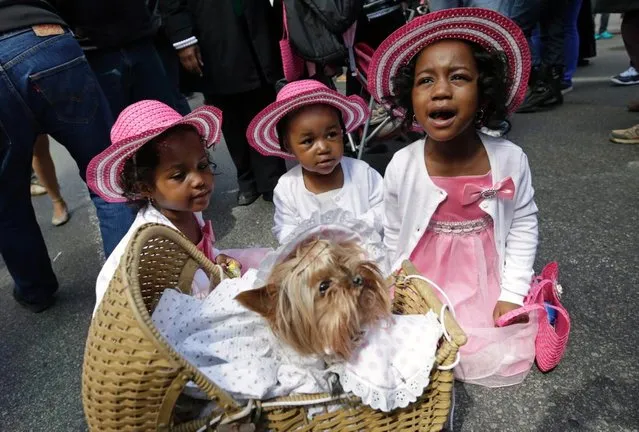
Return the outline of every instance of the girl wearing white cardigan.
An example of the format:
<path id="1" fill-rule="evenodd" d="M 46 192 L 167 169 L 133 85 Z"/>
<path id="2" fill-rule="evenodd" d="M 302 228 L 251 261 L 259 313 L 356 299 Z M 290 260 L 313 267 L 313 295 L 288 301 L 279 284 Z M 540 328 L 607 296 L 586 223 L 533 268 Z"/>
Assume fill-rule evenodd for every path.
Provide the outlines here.
<path id="1" fill-rule="evenodd" d="M 441 286 L 469 340 L 461 350 L 461 361 L 455 372 L 458 379 L 489 386 L 501 386 L 520 382 L 530 369 L 534 356 L 534 340 L 537 329 L 534 320 L 502 327 L 496 325 L 500 317 L 521 307 L 530 287 L 538 238 L 536 208 L 527 157 L 519 147 L 504 139 L 491 137 L 478 132 L 484 125 L 502 121 L 515 109 L 525 95 L 527 70 L 523 64 L 529 55 L 525 40 L 514 23 L 495 12 L 471 8 L 440 12 L 419 18 L 396 31 L 377 50 L 371 62 L 369 87 L 378 100 L 383 100 L 404 115 L 404 126 L 424 129 L 426 137 L 397 152 L 387 168 L 384 180 L 384 241 L 396 269 L 404 259 L 410 259 L 424 276 Z M 501 25 L 500 31 L 511 36 L 495 39 L 494 25 Z"/>

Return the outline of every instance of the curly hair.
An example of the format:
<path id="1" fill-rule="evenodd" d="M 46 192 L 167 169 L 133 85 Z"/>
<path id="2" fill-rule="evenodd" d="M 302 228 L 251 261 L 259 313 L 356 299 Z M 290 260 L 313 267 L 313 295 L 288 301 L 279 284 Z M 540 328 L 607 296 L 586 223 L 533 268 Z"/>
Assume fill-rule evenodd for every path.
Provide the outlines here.
<path id="1" fill-rule="evenodd" d="M 120 184 L 123 190 L 123 195 L 127 200 L 127 202 L 136 212 L 145 207 L 149 202 L 148 198 L 144 196 L 155 189 L 155 172 L 159 162 L 159 144 L 167 139 L 170 135 L 192 132 L 199 133 L 195 127 L 188 125 L 179 125 L 167 130 L 140 147 L 136 153 L 126 160 L 120 175 Z M 213 162 L 209 160 L 210 165 L 214 168 Z"/>
<path id="2" fill-rule="evenodd" d="M 477 121 L 475 125 L 478 129 L 485 125 L 497 123 L 506 120 L 507 114 L 506 104 L 508 95 L 507 91 L 509 84 L 507 59 L 505 53 L 500 51 L 490 52 L 474 42 L 463 41 L 470 46 L 479 72 L 478 82 L 479 96 L 479 105 L 483 110 L 483 115 Z M 417 54 L 405 65 L 399 68 L 398 72 L 392 79 L 393 88 L 395 95 L 386 98 L 386 102 L 390 103 L 393 109 L 399 108 L 405 111 L 402 123 L 403 128 L 410 130 L 413 123 L 414 111 L 412 101 L 412 90 L 414 86 L 414 79 L 415 69 L 419 54 Z"/>
<path id="3" fill-rule="evenodd" d="M 288 133 L 288 129 L 291 121 L 300 111 L 312 105 L 306 105 L 292 111 L 288 113 L 280 119 L 276 125 L 276 130 L 281 150 L 288 153 L 292 153 L 288 145 L 286 137 Z M 330 105 L 326 105 L 333 109 L 338 115 L 339 123 L 344 135 L 342 140 L 345 140 L 346 130 L 345 124 L 344 124 L 342 112 L 338 109 Z"/>

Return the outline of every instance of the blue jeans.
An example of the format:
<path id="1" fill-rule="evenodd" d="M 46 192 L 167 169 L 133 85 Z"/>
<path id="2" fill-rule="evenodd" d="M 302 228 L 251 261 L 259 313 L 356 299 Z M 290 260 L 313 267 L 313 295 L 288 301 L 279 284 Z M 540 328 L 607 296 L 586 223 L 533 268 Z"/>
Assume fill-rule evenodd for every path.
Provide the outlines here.
<path id="1" fill-rule="evenodd" d="M 149 99 L 158 100 L 176 109 L 180 108 L 172 90 L 172 84 L 169 79 L 159 56 L 151 39 L 144 39 L 118 49 L 87 51 L 86 56 L 91 67 L 95 73 L 107 99 L 114 117 L 118 116 L 121 111 L 129 105 L 142 100 Z"/>
<path id="2" fill-rule="evenodd" d="M 81 177 L 85 179 L 86 168 L 90 160 L 109 145 L 109 134 L 113 119 L 104 96 L 78 44 L 69 31 L 61 35 L 38 37 L 30 28 L 0 35 L 0 252 L 15 283 L 16 294 L 26 301 L 37 302 L 47 299 L 57 290 L 58 284 L 52 269 L 46 246 L 35 215 L 30 196 L 30 181 L 33 147 L 37 134 L 47 133 L 64 145 L 78 165 Z M 108 204 L 92 193 L 91 198 L 97 210 L 105 251 L 108 255 L 128 230 L 134 217 L 130 209 L 121 204 Z"/>
<path id="3" fill-rule="evenodd" d="M 564 75 L 564 81 L 571 84 L 574 73 L 576 72 L 579 58 L 580 40 L 578 29 L 578 19 L 583 0 L 570 0 L 567 5 L 564 18 L 564 60 L 565 64 Z"/>

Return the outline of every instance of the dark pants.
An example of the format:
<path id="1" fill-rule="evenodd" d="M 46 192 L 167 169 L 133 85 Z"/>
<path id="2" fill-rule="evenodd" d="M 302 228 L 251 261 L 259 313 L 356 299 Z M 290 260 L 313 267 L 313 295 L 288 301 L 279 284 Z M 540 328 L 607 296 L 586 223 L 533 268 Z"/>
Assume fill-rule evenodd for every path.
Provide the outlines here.
<path id="1" fill-rule="evenodd" d="M 161 29 L 155 39 L 155 46 L 164 68 L 169 82 L 171 92 L 173 95 L 173 105 L 178 112 L 183 115 L 189 114 L 191 110 L 187 100 L 180 90 L 180 62 L 176 51 Z"/>
<path id="2" fill-rule="evenodd" d="M 158 100 L 176 108 L 174 95 L 171 83 L 168 78 L 152 40 L 146 39 L 131 44 L 126 47 L 118 49 L 87 51 L 86 55 L 90 65 L 94 71 L 107 98 L 114 116 L 117 117 L 121 111 L 129 105 L 142 100 L 149 99 Z"/>
<path id="3" fill-rule="evenodd" d="M 607 32 L 608 28 L 609 20 L 609 13 L 603 13 L 601 14 L 600 15 L 600 22 L 598 34 L 602 33 Z M 596 15 L 593 15 L 593 18 L 595 18 L 595 26 L 596 24 Z"/>
<path id="4" fill-rule="evenodd" d="M 621 32 L 624 44 L 631 61 L 631 63 L 635 68 L 639 63 L 639 10 L 633 10 L 624 13 L 621 26 Z"/>
<path id="5" fill-rule="evenodd" d="M 276 95 L 273 86 L 265 86 L 245 93 L 225 95 L 206 95 L 206 103 L 214 105 L 223 111 L 222 130 L 226 144 L 237 171 L 238 184 L 240 192 L 247 193 L 257 192 L 262 193 L 273 191 L 281 175 L 287 171 L 284 161 L 277 157 L 265 157 L 252 148 L 247 141 L 246 132 L 251 121 L 261 110 L 274 101 Z"/>
<path id="6" fill-rule="evenodd" d="M 16 293 L 24 300 L 36 303 L 50 298 L 58 287 L 44 240 L 36 219 L 30 196 L 30 183 L 33 148 L 37 134 L 48 133 L 64 145 L 78 165 L 81 178 L 85 179 L 86 168 L 90 160 L 109 145 L 109 135 L 113 117 L 103 93 L 79 45 L 70 32 L 55 36 L 39 37 L 30 29 L 0 35 L 0 252 L 15 283 Z M 91 198 L 96 208 L 106 254 L 110 253 L 127 231 L 133 218 L 131 210 L 122 204 L 108 204 L 92 193 Z"/>
<path id="7" fill-rule="evenodd" d="M 565 66 L 564 37 L 565 26 L 564 26 L 566 9 L 569 2 L 573 3 L 577 0 L 542 0 L 540 10 L 540 14 L 539 25 L 533 34 L 533 62 L 536 67 L 542 64 L 552 66 Z"/>

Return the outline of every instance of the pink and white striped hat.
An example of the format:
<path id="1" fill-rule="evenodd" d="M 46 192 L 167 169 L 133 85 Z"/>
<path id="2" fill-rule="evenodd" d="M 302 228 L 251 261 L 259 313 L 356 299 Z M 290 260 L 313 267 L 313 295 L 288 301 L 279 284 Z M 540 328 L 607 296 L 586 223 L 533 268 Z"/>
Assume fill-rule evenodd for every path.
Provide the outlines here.
<path id="1" fill-rule="evenodd" d="M 161 102 L 153 100 L 145 100 L 130 105 L 122 111 L 111 130 L 111 137 L 112 145 L 93 158 L 88 166 L 86 176 L 89 188 L 108 202 L 126 202 L 120 182 L 120 175 L 126 161 L 136 153 L 142 146 L 169 129 L 178 125 L 189 125 L 195 127 L 202 139 L 205 146 L 210 147 L 219 141 L 222 119 L 222 111 L 212 106 L 203 106 L 196 109 L 191 113 L 183 117 L 172 108 Z"/>
<path id="2" fill-rule="evenodd" d="M 293 155 L 280 148 L 276 127 L 278 122 L 289 113 L 304 106 L 319 104 L 327 104 L 340 110 L 347 133 L 350 132 L 365 122 L 370 114 L 369 108 L 363 99 L 358 96 L 345 96 L 315 80 L 300 80 L 285 85 L 277 95 L 277 100 L 265 108 L 251 121 L 246 134 L 249 144 L 264 156 L 277 156 L 289 159 L 294 159 Z"/>
<path id="3" fill-rule="evenodd" d="M 375 100 L 388 106 L 385 99 L 393 94 L 391 81 L 401 67 L 408 63 L 427 46 L 438 41 L 448 39 L 461 39 L 476 43 L 490 52 L 501 51 L 505 53 L 508 62 L 509 80 L 507 107 L 509 113 L 513 113 L 525 98 L 531 64 L 531 56 L 525 36 L 516 23 L 497 12 L 488 9 L 471 7 L 449 9 L 427 14 L 413 20 L 401 27 L 384 40 L 374 53 L 368 72 L 368 89 Z"/>

